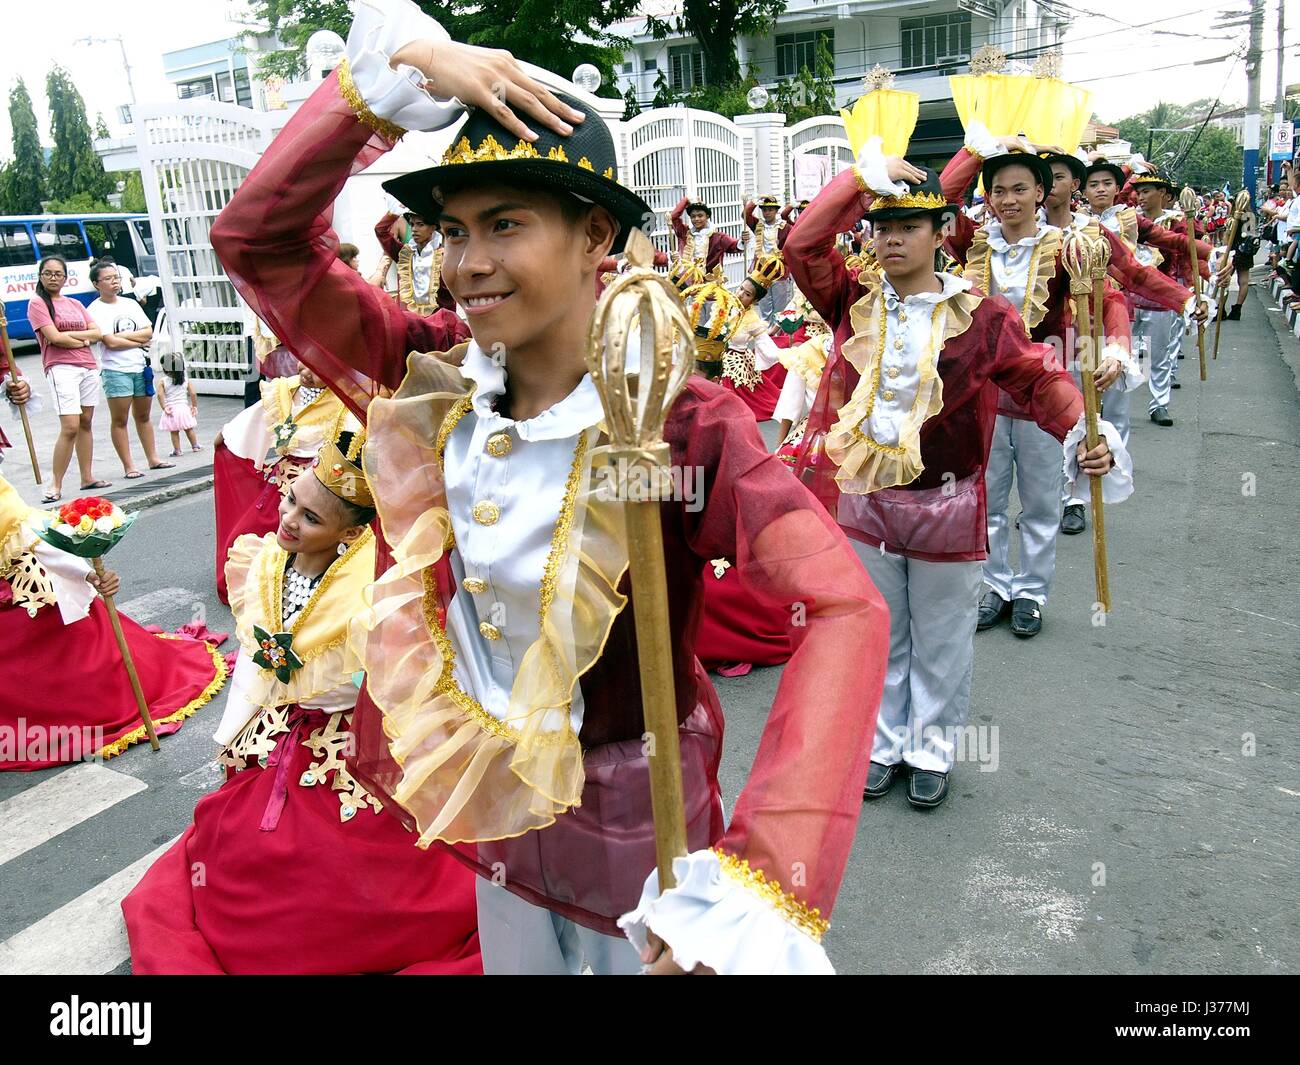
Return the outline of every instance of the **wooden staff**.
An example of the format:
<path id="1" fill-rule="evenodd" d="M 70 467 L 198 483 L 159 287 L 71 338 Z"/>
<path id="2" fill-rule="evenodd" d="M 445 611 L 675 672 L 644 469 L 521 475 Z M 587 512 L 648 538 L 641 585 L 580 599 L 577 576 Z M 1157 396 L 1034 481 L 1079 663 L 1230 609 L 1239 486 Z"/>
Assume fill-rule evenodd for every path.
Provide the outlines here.
<path id="1" fill-rule="evenodd" d="M 1187 244 L 1197 306 L 1201 303 L 1202 286 L 1196 249 L 1195 222 L 1195 215 L 1197 208 L 1197 198 L 1195 192 L 1189 187 L 1185 187 L 1180 196 L 1180 206 L 1185 217 Z M 1198 323 L 1197 331 L 1201 382 L 1207 380 L 1207 368 L 1204 341 L 1204 323 Z"/>
<path id="2" fill-rule="evenodd" d="M 36 483 L 39 485 L 43 483 L 25 404 L 18 407 L 25 435 Z M 0 312 L 0 340 L 3 344 L 9 372 L 14 381 L 20 380 L 20 375 L 13 354 L 7 330 L 7 324 L 4 314 Z"/>
<path id="3" fill-rule="evenodd" d="M 1234 199 L 1234 211 L 1228 232 L 1226 244 L 1227 254 L 1230 259 L 1234 256 L 1234 248 L 1245 213 L 1250 209 L 1250 192 L 1243 188 Z M 1218 297 L 1215 332 L 1213 348 L 1213 359 L 1217 360 L 1222 322 L 1228 295 L 1228 286 L 1224 285 Z"/>
<path id="4" fill-rule="evenodd" d="M 651 793 L 660 891 L 674 887 L 673 859 L 687 854 L 687 845 L 665 568 L 659 501 L 671 497 L 670 450 L 662 437 L 665 418 L 689 376 L 695 360 L 693 331 L 670 281 L 653 270 L 653 247 L 641 229 L 632 229 L 625 254 L 632 267 L 605 288 L 592 319 L 586 353 L 587 364 L 602 401 L 626 524 L 645 729 L 648 735 Z M 639 332 L 639 370 L 627 368 L 628 338 L 633 331 Z"/>
<path id="5" fill-rule="evenodd" d="M 160 749 L 158 737 L 142 689 L 134 662 L 123 632 L 113 596 L 101 593 L 130 682 L 138 708 L 152 748 L 155 752 Z M 94 569 L 101 581 L 105 579 L 106 573 L 101 557 L 97 556 L 91 559 Z"/>
<path id="6" fill-rule="evenodd" d="M 1070 278 L 1070 289 L 1077 310 L 1075 330 L 1081 352 L 1079 367 L 1085 406 L 1085 444 L 1089 452 L 1099 444 L 1099 398 L 1093 375 L 1100 361 L 1104 331 L 1102 301 L 1104 294 L 1104 277 L 1110 249 L 1103 238 L 1095 244 L 1081 233 L 1073 230 L 1066 240 L 1062 259 Z M 1104 612 L 1110 613 L 1111 607 L 1108 579 L 1107 552 L 1101 479 L 1079 472 L 1089 480 L 1092 518 L 1096 596 Z M 1098 244 L 1106 246 L 1106 258 L 1101 260 L 1099 276 L 1096 264 L 1100 254 Z"/>

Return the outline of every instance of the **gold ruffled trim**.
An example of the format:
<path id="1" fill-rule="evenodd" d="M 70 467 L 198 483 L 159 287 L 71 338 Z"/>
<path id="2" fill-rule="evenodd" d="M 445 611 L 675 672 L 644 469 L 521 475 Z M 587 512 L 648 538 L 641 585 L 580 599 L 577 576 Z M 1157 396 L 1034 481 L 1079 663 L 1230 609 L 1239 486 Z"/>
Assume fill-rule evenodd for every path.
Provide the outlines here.
<path id="1" fill-rule="evenodd" d="M 420 300 L 414 293 L 414 250 L 408 245 L 404 245 L 399 252 L 397 263 L 398 291 L 399 302 L 408 309 L 424 317 L 432 316 L 438 309 L 437 299 L 439 290 L 444 252 L 442 247 L 435 249 L 431 268 L 429 288 L 426 299 Z"/>
<path id="2" fill-rule="evenodd" d="M 1130 206 L 1125 206 L 1117 213 L 1120 224 L 1119 235 L 1131 251 L 1137 248 L 1139 232 L 1136 209 Z"/>
<path id="3" fill-rule="evenodd" d="M 6 574 L 18 558 L 29 550 L 36 538 L 26 529 L 23 516 L 18 516 L 10 523 L 0 530 L 0 578 Z"/>
<path id="4" fill-rule="evenodd" d="M 393 122 L 379 117 L 370 110 L 356 86 L 351 74 L 349 62 L 345 57 L 337 67 L 340 93 L 359 121 L 388 140 L 395 142 L 403 137 L 407 131 Z"/>
<path id="5" fill-rule="evenodd" d="M 849 310 L 854 335 L 843 344 L 842 355 L 861 376 L 849 402 L 838 411 L 838 419 L 826 437 L 826 454 L 837 465 L 836 481 L 842 493 L 863 494 L 912 482 L 925 470 L 920 451 L 920 430 L 925 421 L 942 411 L 943 391 L 937 368 L 942 346 L 971 327 L 972 314 L 983 298 L 970 292 L 959 292 L 936 304 L 931 317 L 931 344 L 918 365 L 919 382 L 913 406 L 900 422 L 897 446 L 877 441 L 866 432 L 879 387 L 887 330 L 883 287 L 872 286 Z"/>
<path id="6" fill-rule="evenodd" d="M 830 334 L 821 334 L 812 337 L 792 348 L 779 349 L 779 360 L 788 372 L 797 374 L 808 388 L 816 388 L 820 382 L 826 363 L 826 347 Z"/>
<path id="7" fill-rule="evenodd" d="M 1049 286 L 1057 271 L 1057 258 L 1062 246 L 1063 232 L 1055 228 L 1047 228 L 1034 246 L 1031 253 L 1024 300 L 1020 309 L 1020 316 L 1027 335 L 1042 322 L 1048 308 Z M 974 236 L 968 256 L 964 277 L 972 281 L 975 286 L 986 294 L 991 293 L 992 268 L 991 264 L 993 249 L 989 243 L 987 230 L 981 227 Z"/>
<path id="8" fill-rule="evenodd" d="M 169 724 L 189 718 L 201 707 L 211 700 L 222 687 L 227 679 L 228 673 L 224 658 L 218 650 L 208 644 L 206 646 L 213 661 L 216 673 L 213 679 L 194 700 L 169 715 L 154 720 L 155 727 Z M 147 738 L 146 726 L 141 725 L 107 745 L 98 752 L 99 757 L 105 759 L 118 755 L 128 747 Z M 182 638 L 165 634 L 155 634 L 162 639 L 178 640 Z"/>
<path id="9" fill-rule="evenodd" d="M 808 906 L 791 893 L 784 890 L 778 881 L 769 878 L 760 870 L 750 868 L 747 860 L 738 858 L 717 848 L 712 848 L 724 873 L 747 889 L 757 894 L 776 909 L 785 919 L 819 943 L 829 927 L 829 921 L 822 917 L 818 908 Z"/>

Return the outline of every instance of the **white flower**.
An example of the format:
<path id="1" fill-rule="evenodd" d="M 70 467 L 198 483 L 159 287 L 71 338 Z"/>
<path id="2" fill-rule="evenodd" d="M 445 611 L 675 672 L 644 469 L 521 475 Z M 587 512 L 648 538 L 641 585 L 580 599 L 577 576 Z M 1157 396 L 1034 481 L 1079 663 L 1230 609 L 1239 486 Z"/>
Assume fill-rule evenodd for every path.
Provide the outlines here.
<path id="1" fill-rule="evenodd" d="M 101 533 L 109 533 L 115 528 L 111 516 L 106 516 L 95 519 L 94 525 L 96 530 Z"/>

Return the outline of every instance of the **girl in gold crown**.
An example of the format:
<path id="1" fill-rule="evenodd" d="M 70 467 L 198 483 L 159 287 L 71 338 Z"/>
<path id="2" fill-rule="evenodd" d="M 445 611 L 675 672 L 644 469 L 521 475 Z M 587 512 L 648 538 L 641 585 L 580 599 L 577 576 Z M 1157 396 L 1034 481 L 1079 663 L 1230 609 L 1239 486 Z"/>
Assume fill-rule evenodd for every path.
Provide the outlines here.
<path id="1" fill-rule="evenodd" d="M 358 464 L 363 434 L 339 418 L 314 467 L 299 474 L 280 504 L 276 533 L 243 536 L 234 544 L 226 568 L 240 649 L 229 699 L 217 735 L 228 780 L 219 790 L 200 801 L 191 826 L 123 902 L 135 973 L 250 973 L 477 972 L 481 969 L 474 911 L 473 874 L 445 853 L 423 854 L 397 819 L 381 815 L 382 804 L 350 775 L 343 762 L 355 743 L 350 728 L 361 663 L 346 641 L 348 620 L 362 607 L 362 591 L 374 574 L 373 498 Z"/>
<path id="2" fill-rule="evenodd" d="M 737 290 L 736 297 L 744 310 L 740 322 L 728 343 L 720 383 L 744 401 L 759 422 L 770 419 L 786 375 L 779 357 L 779 351 L 770 334 L 771 324 L 760 312 L 760 302 L 786 274 L 784 261 L 778 252 L 761 257 Z"/>

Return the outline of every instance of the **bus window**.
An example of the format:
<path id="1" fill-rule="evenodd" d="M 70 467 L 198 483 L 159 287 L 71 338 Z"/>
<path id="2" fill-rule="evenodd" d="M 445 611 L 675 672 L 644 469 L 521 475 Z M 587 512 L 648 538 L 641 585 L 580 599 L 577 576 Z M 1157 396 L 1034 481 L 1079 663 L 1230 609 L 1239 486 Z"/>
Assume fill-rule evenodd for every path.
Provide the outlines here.
<path id="1" fill-rule="evenodd" d="M 13 223 L 0 224 L 0 268 L 34 266 L 37 260 L 31 237 L 25 225 Z"/>
<path id="2" fill-rule="evenodd" d="M 94 257 L 109 256 L 117 263 L 125 266 L 134 274 L 138 274 L 140 270 L 127 222 L 123 220 L 87 221 L 84 224 Z"/>
<path id="3" fill-rule="evenodd" d="M 135 219 L 132 223 L 144 247 L 146 254 L 151 256 L 155 255 L 154 241 L 152 231 L 151 224 L 148 219 Z"/>
<path id="4" fill-rule="evenodd" d="M 79 223 L 71 221 L 48 221 L 39 224 L 33 223 L 36 239 L 41 255 L 59 254 L 71 261 L 81 261 L 89 258 L 85 239 Z"/>

